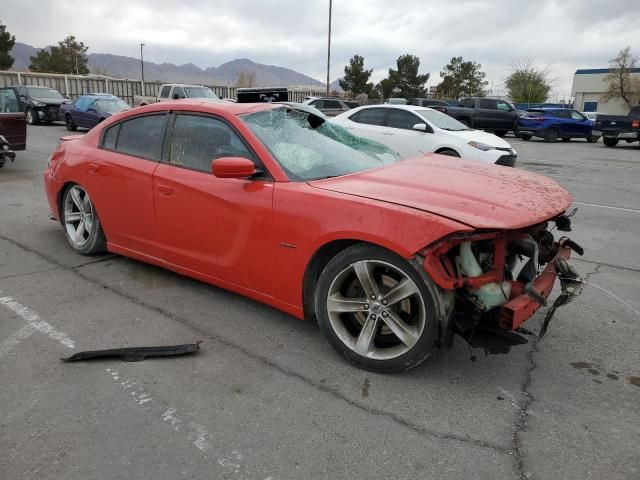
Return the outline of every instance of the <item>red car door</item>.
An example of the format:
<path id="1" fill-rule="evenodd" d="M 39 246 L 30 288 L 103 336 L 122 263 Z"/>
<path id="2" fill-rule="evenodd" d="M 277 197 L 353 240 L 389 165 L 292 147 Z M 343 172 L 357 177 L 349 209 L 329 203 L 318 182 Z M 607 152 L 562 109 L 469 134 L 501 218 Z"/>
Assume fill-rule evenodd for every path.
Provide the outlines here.
<path id="1" fill-rule="evenodd" d="M 127 251 L 157 257 L 157 232 L 153 200 L 153 172 L 159 165 L 166 126 L 169 115 L 163 112 L 159 114 L 139 116 L 116 124 L 108 128 L 102 136 L 100 148 L 92 150 L 92 157 L 86 159 L 86 171 L 83 181 L 97 209 L 109 243 Z"/>
<path id="2" fill-rule="evenodd" d="M 255 156 L 232 127 L 222 120 L 211 116 L 182 113 L 175 115 L 171 138 L 167 143 L 163 161 L 154 173 L 154 193 L 157 224 L 163 259 L 183 268 L 267 294 L 271 294 L 273 247 L 271 235 L 273 182 L 270 178 L 252 179 L 223 179 L 211 175 L 212 159 L 227 156 L 239 156 L 256 160 Z"/>

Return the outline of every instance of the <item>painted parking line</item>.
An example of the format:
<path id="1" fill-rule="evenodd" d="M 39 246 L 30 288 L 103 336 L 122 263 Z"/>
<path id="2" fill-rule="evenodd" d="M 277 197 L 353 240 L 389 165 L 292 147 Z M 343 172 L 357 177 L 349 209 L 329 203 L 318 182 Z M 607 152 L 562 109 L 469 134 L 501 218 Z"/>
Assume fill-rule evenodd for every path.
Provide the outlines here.
<path id="1" fill-rule="evenodd" d="M 75 348 L 75 342 L 69 338 L 66 334 L 55 329 L 47 322 L 41 319 L 37 313 L 25 306 L 13 300 L 13 297 L 5 296 L 0 298 L 0 305 L 3 305 L 21 317 L 31 327 L 35 330 L 43 334 L 48 336 L 52 339 L 57 341 L 66 347 L 71 349 Z"/>
<path id="2" fill-rule="evenodd" d="M 37 331 L 30 325 L 25 325 L 20 329 L 16 332 L 0 343 L 0 358 L 7 354 L 14 348 L 20 344 L 20 342 L 31 335 Z"/>
<path id="3" fill-rule="evenodd" d="M 201 424 L 184 419 L 177 409 L 158 400 L 151 393 L 146 391 L 136 379 L 126 377 L 117 370 L 106 367 L 105 371 L 112 381 L 117 382 L 124 391 L 128 392 L 130 396 L 137 405 L 151 412 L 164 423 L 175 431 L 186 436 L 191 444 L 200 451 L 204 452 L 211 449 L 208 439 L 211 435 Z M 57 330 L 44 320 L 34 311 L 28 307 L 16 301 L 11 296 L 2 296 L 0 300 L 0 304 L 12 311 L 28 323 L 9 337 L 0 343 L 0 358 L 20 344 L 20 342 L 37 332 L 45 335 L 72 350 L 77 344 L 64 333 Z M 239 464 L 235 473 L 239 472 Z"/>
<path id="4" fill-rule="evenodd" d="M 596 204 L 579 202 L 573 202 L 573 204 L 578 205 L 593 207 L 600 208 L 609 209 L 628 212 L 636 213 L 640 213 L 640 210 L 638 209 L 627 208 Z"/>

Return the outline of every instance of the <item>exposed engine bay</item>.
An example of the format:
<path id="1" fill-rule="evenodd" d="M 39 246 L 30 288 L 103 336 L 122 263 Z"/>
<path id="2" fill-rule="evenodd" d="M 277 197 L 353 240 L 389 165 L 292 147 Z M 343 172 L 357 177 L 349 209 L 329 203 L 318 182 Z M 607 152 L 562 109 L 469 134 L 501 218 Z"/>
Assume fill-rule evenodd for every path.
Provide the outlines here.
<path id="1" fill-rule="evenodd" d="M 566 232 L 571 230 L 571 219 L 575 211 L 520 230 L 493 232 L 477 232 L 471 235 L 453 235 L 428 248 L 423 252 L 425 270 L 442 290 L 449 306 L 442 327 L 442 341 L 444 346 L 450 345 L 453 333 L 460 334 L 471 346 L 484 348 L 486 353 L 507 353 L 511 346 L 527 343 L 526 335 L 534 335 L 522 326 L 541 306 L 545 306 L 556 279 L 560 279 L 562 292 L 548 312 L 538 336 L 543 337 L 558 306 L 566 304 L 581 293 L 582 279 L 569 262 L 571 250 L 582 256 L 583 249 L 567 237 L 554 238 L 553 229 Z"/>

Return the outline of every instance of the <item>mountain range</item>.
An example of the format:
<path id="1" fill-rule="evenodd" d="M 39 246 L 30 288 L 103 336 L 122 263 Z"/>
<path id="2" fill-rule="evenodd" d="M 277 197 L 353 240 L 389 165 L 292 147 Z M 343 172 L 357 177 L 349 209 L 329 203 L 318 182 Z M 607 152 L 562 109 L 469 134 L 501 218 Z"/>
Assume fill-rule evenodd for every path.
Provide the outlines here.
<path id="1" fill-rule="evenodd" d="M 224 63 L 217 67 L 210 67 L 203 69 L 191 63 L 180 65 L 169 63 L 160 64 L 144 61 L 145 79 L 172 82 L 190 83 L 214 85 L 233 85 L 241 72 L 255 75 L 256 86 L 322 86 L 323 83 L 313 78 L 288 68 L 272 65 L 261 64 L 246 58 L 240 58 Z M 125 78 L 136 79 L 140 78 L 140 62 L 138 58 L 102 53 L 89 53 L 88 58 L 88 67 L 92 73 L 98 73 L 117 78 Z M 30 57 L 35 56 L 40 49 L 23 43 L 16 42 L 11 52 L 15 60 L 12 69 L 23 71 L 27 70 L 30 64 Z"/>

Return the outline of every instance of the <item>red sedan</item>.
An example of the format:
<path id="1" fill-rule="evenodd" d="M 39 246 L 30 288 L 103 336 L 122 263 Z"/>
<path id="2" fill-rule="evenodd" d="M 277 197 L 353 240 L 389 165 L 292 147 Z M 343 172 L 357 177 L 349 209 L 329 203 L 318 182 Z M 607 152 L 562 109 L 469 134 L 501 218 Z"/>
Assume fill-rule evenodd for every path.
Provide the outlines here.
<path id="1" fill-rule="evenodd" d="M 64 228 L 69 245 L 80 254 L 108 251 L 148 262 L 264 302 L 300 318 L 316 318 L 327 339 L 343 355 L 362 368 L 388 372 L 414 367 L 436 351 L 450 346 L 454 332 L 478 347 L 489 338 L 507 346 L 527 341 L 514 331 L 544 303 L 555 281 L 557 263 L 570 255 L 564 241 L 556 241 L 547 227 L 551 221 L 564 228 L 571 196 L 552 179 L 522 171 L 434 155 L 401 161 L 386 147 L 353 135 L 307 110 L 277 104 L 244 104 L 185 100 L 148 105 L 113 116 L 82 137 L 65 137 L 52 155 L 44 176 L 50 209 Z"/>

